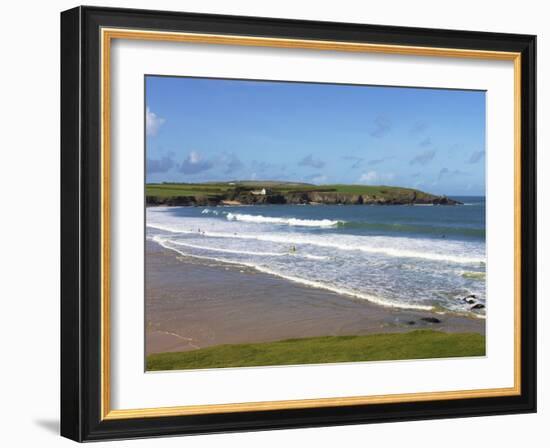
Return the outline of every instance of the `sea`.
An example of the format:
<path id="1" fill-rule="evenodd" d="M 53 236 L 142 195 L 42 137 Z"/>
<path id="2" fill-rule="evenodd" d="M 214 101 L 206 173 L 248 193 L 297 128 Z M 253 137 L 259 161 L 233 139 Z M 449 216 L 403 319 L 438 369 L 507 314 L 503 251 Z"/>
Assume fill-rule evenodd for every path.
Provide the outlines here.
<path id="1" fill-rule="evenodd" d="M 343 300 L 364 300 L 387 307 L 422 310 L 484 318 L 486 314 L 486 286 L 485 197 L 453 197 L 465 205 L 454 206 L 414 205 L 269 205 L 201 207 L 147 207 L 146 212 L 146 237 L 183 256 L 251 269 L 315 288 L 325 289 L 341 295 Z"/>

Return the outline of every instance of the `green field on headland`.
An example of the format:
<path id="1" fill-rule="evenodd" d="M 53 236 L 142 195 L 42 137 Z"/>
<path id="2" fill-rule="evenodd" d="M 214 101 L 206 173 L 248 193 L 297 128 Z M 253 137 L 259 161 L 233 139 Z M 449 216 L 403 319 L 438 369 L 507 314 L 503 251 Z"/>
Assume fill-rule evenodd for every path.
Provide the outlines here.
<path id="1" fill-rule="evenodd" d="M 433 195 L 416 189 L 390 186 L 353 185 L 336 184 L 325 185 L 272 181 L 237 181 L 233 182 L 207 183 L 174 183 L 146 184 L 146 197 L 148 205 L 217 205 L 229 201 L 247 205 L 254 204 L 309 204 L 313 203 L 326 204 L 425 204 L 454 205 L 456 202 L 444 196 Z"/>
<path id="2" fill-rule="evenodd" d="M 373 334 L 360 336 L 335 336 L 304 338 L 262 343 L 221 345 L 185 352 L 170 352 L 148 355 L 146 362 L 147 371 L 263 366 L 350 362 L 439 358 L 477 356 L 485 356 L 485 337 L 477 333 L 447 333 L 430 330 L 417 330 L 406 333 Z"/>
<path id="3" fill-rule="evenodd" d="M 377 195 L 383 197 L 389 195 L 397 197 L 401 195 L 405 196 L 415 191 L 420 198 L 422 195 L 431 196 L 418 190 L 407 188 L 388 186 L 382 186 L 334 184 L 318 186 L 311 184 L 269 181 L 260 182 L 250 181 L 238 181 L 234 182 L 212 183 L 175 183 L 147 184 L 146 189 L 147 196 L 160 196 L 164 197 L 168 196 L 189 195 L 209 195 L 213 196 L 223 194 L 229 194 L 240 191 L 259 191 L 263 188 L 269 189 L 271 194 L 282 194 L 312 192 L 329 193 L 327 192 L 373 195 Z"/>

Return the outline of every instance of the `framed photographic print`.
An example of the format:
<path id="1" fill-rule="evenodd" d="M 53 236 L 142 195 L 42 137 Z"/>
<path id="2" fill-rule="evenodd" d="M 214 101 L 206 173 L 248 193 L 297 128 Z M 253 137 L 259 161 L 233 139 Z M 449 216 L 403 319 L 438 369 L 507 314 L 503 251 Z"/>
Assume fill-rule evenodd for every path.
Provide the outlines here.
<path id="1" fill-rule="evenodd" d="M 535 36 L 88 7 L 80 7 L 61 13 L 62 327 L 61 434 L 76 441 L 536 412 Z"/>

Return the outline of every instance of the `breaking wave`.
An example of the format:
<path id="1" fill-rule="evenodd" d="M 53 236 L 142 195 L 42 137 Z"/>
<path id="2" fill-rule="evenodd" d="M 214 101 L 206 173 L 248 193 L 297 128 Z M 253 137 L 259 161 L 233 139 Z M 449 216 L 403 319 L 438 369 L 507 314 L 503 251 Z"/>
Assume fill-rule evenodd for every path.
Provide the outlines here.
<path id="1" fill-rule="evenodd" d="M 285 218 L 283 217 L 269 217 L 260 215 L 256 215 L 233 213 L 226 213 L 226 219 L 232 221 L 239 221 L 251 223 L 270 224 L 278 224 L 292 226 L 315 227 L 333 227 L 338 225 L 341 221 L 325 219 L 318 220 L 312 219 Z"/>

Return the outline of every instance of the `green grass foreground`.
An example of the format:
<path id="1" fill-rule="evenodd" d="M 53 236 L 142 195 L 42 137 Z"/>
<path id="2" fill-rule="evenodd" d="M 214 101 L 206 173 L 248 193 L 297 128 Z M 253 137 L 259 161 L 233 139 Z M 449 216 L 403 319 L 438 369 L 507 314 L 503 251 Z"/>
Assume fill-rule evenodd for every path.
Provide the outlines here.
<path id="1" fill-rule="evenodd" d="M 221 345 L 185 352 L 173 352 L 154 354 L 147 356 L 146 369 L 150 371 L 261 366 L 348 362 L 458 357 L 485 355 L 485 337 L 477 333 L 447 333 L 430 330 L 419 330 L 405 333 L 376 334 L 359 336 L 333 336 L 283 340 L 274 342 L 247 344 Z"/>

